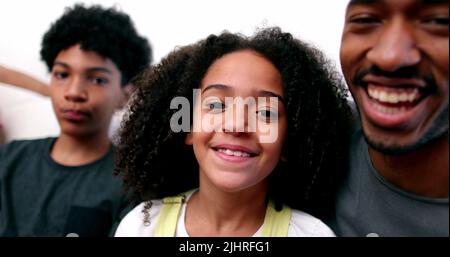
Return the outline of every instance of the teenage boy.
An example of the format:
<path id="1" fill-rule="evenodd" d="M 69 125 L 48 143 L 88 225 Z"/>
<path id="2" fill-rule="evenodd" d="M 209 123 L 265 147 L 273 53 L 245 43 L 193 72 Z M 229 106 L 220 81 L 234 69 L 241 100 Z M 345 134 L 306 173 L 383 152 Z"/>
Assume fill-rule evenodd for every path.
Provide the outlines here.
<path id="1" fill-rule="evenodd" d="M 108 130 L 113 113 L 124 106 L 131 91 L 130 79 L 151 62 L 151 49 L 146 39 L 138 35 L 128 15 L 112 8 L 106 9 L 99 6 L 86 7 L 81 4 L 67 9 L 63 16 L 53 23 L 43 38 L 41 56 L 51 72 L 50 94 L 54 111 L 60 126 L 61 131 L 58 137 L 33 140 L 15 141 L 0 147 L 0 236 L 104 236 L 111 235 L 127 204 L 122 188 L 121 178 L 113 176 L 113 158 L 115 149 L 108 136 Z"/>

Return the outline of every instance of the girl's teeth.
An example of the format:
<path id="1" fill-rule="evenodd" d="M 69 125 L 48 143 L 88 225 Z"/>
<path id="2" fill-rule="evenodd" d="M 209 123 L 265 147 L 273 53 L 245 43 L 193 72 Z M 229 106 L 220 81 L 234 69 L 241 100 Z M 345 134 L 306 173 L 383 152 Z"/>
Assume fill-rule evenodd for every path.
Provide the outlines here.
<path id="1" fill-rule="evenodd" d="M 250 155 L 249 153 L 238 151 L 233 151 L 229 149 L 219 149 L 218 151 L 222 153 L 224 153 L 231 156 L 244 157 L 249 157 Z"/>

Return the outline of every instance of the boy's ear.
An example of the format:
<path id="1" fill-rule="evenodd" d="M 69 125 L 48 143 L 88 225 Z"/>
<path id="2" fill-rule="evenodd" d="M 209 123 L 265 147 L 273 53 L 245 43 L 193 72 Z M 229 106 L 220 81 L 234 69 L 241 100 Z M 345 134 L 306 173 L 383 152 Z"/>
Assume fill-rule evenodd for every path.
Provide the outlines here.
<path id="1" fill-rule="evenodd" d="M 133 93 L 135 89 L 134 84 L 133 86 L 130 82 L 129 84 L 127 84 L 121 88 L 121 93 L 120 99 L 118 102 L 118 104 L 117 109 L 121 109 L 127 104 L 129 99 Z"/>
<path id="2" fill-rule="evenodd" d="M 192 136 L 193 138 L 192 132 L 188 132 L 190 133 L 187 133 L 185 140 L 185 144 L 188 145 L 193 145 L 193 140 Z"/>

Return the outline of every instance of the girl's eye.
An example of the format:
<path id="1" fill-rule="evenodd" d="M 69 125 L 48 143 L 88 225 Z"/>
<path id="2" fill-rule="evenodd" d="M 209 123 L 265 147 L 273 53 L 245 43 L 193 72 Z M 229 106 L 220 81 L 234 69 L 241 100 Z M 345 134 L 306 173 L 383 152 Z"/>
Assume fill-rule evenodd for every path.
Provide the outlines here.
<path id="1" fill-rule="evenodd" d="M 206 103 L 206 108 L 210 111 L 214 113 L 216 113 L 223 112 L 225 109 L 225 104 L 221 102 L 217 101 L 216 102 L 212 102 Z"/>
<path id="2" fill-rule="evenodd" d="M 268 109 L 264 110 L 261 110 L 257 111 L 257 114 L 259 118 L 267 122 L 272 122 L 278 120 L 278 113 L 274 111 L 272 111 Z"/>

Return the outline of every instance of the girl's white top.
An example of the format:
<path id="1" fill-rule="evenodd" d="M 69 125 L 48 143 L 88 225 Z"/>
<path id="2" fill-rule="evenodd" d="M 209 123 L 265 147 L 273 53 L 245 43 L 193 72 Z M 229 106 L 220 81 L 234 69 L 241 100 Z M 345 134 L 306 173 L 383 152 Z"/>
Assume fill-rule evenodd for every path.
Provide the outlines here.
<path id="1" fill-rule="evenodd" d="M 144 203 L 141 203 L 128 213 L 120 223 L 115 234 L 116 237 L 149 237 L 153 236 L 158 219 L 160 211 L 163 205 L 162 200 L 152 200 L 152 205 L 149 211 L 150 225 L 144 225 L 144 216 L 143 212 L 144 207 Z M 335 235 L 331 229 L 320 220 L 302 211 L 293 209 L 288 231 L 288 237 L 334 237 Z M 179 219 L 177 224 L 176 235 L 178 237 L 190 237 L 186 230 L 185 223 L 186 204 L 194 192 L 187 196 L 185 203 L 183 203 Z M 262 225 L 253 236 L 256 237 L 260 236 L 262 228 Z"/>

